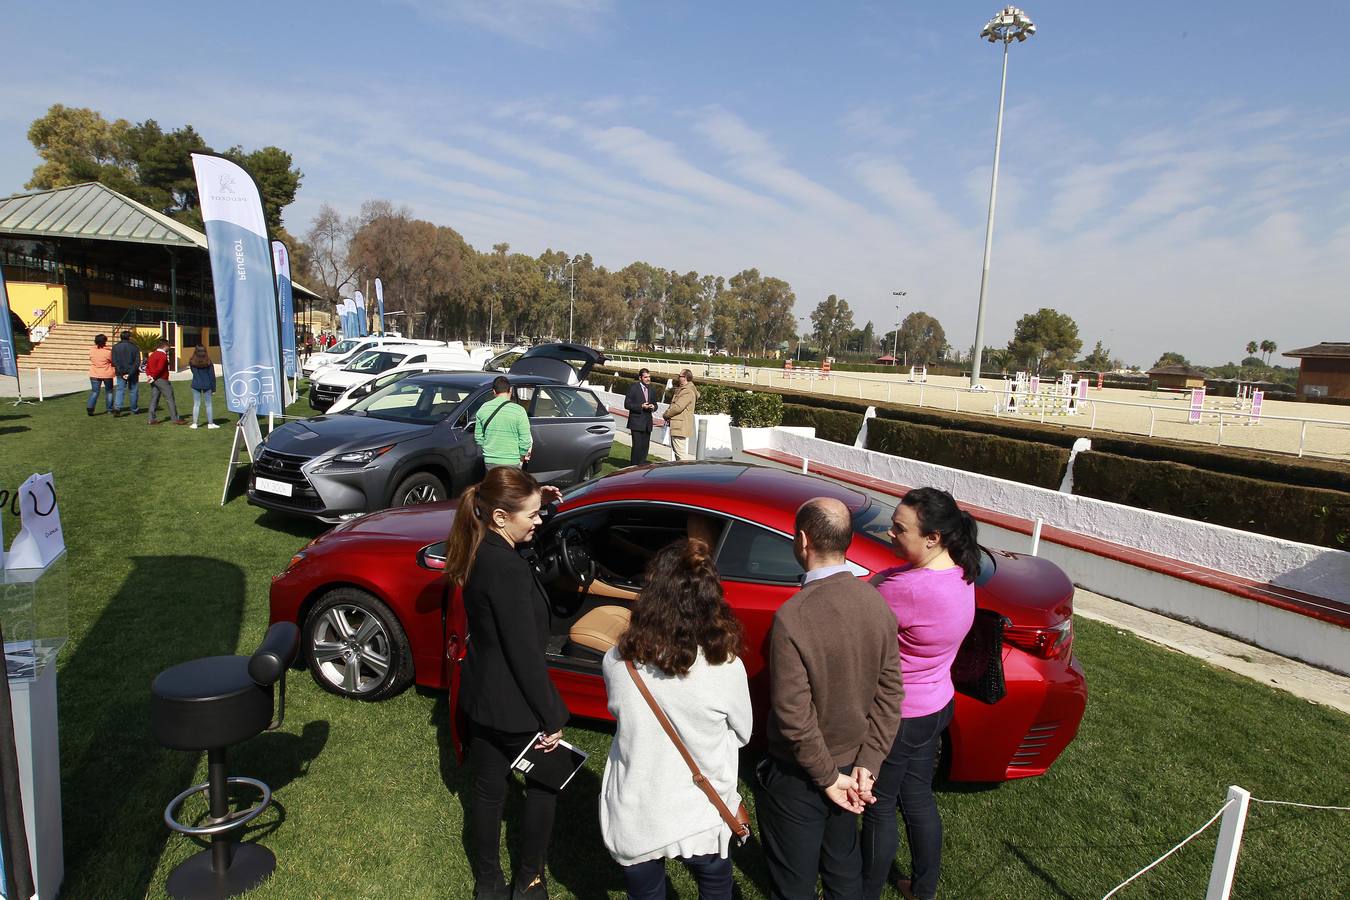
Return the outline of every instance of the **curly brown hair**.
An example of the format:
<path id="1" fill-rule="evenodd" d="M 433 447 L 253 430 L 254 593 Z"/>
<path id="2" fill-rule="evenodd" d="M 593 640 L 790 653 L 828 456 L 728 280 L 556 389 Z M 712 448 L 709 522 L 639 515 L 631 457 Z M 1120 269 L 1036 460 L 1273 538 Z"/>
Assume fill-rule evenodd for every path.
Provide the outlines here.
<path id="1" fill-rule="evenodd" d="M 616 646 L 621 659 L 651 666 L 669 676 L 682 676 L 688 673 L 700 649 L 709 663 L 715 665 L 726 663 L 741 654 L 742 628 L 726 602 L 708 544 L 698 539 L 683 539 L 665 547 L 654 556 L 647 568 L 645 586 L 634 603 L 630 623 Z"/>

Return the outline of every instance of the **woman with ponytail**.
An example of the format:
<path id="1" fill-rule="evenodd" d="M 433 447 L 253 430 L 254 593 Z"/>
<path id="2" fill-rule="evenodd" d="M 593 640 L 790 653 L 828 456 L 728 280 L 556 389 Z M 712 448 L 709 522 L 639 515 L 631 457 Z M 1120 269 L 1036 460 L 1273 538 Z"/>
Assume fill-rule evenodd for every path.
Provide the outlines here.
<path id="1" fill-rule="evenodd" d="M 481 483 L 467 489 L 461 497 L 448 540 L 446 574 L 461 590 L 470 635 L 463 670 L 460 706 L 469 721 L 470 804 L 466 815 L 476 900 L 546 899 L 545 864 L 556 804 L 555 792 L 526 778 L 520 853 L 512 888 L 507 887 L 500 862 L 500 831 L 512 762 L 540 734 L 537 746 L 548 751 L 557 746 L 568 712 L 548 673 L 545 657 L 550 621 L 547 595 L 519 550 L 533 539 L 546 492 L 551 500 L 560 496 L 556 488 L 544 488 L 530 475 L 512 467 L 492 468 Z"/>
<path id="2" fill-rule="evenodd" d="M 644 587 L 634 603 L 629 628 L 602 661 L 609 708 L 618 721 L 601 787 L 600 820 L 605 847 L 622 867 L 628 898 L 664 898 L 666 858 L 680 859 L 697 882 L 700 900 L 728 900 L 732 897 L 731 830 L 707 795 L 692 782 L 690 771 L 626 668 L 630 661 L 689 752 L 729 810 L 738 809 L 738 750 L 751 739 L 752 713 L 746 673 L 741 658 L 741 627 L 724 598 L 709 546 L 698 538 L 677 541 L 658 552 L 648 566 Z"/>
<path id="3" fill-rule="evenodd" d="M 959 508 L 950 493 L 934 488 L 918 488 L 907 493 L 893 513 L 890 531 L 894 552 L 904 565 L 877 573 L 872 580 L 896 616 L 904 690 L 899 733 L 873 787 L 876 800 L 863 814 L 862 838 L 864 898 L 880 898 L 898 846 L 896 803 L 904 822 L 911 857 L 910 878 L 898 884 L 903 896 L 928 900 L 936 896 L 942 843 L 942 824 L 931 786 L 942 736 L 952 717 L 955 696 L 950 667 L 975 617 L 974 585 L 981 563 L 976 524 L 969 514 Z"/>

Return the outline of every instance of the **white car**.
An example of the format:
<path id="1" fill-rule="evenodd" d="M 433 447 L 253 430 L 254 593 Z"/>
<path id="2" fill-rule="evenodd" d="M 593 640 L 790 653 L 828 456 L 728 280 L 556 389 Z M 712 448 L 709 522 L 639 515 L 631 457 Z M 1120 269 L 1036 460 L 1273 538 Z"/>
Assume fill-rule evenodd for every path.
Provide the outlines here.
<path id="1" fill-rule="evenodd" d="M 362 338 L 350 338 L 342 340 L 327 351 L 312 354 L 302 365 L 302 374 L 308 378 L 321 369 L 332 365 L 342 366 L 352 361 L 358 354 L 375 347 L 393 344 L 409 344 L 440 347 L 448 346 L 442 341 L 413 340 L 399 337 L 375 336 L 367 336 Z"/>
<path id="2" fill-rule="evenodd" d="M 481 347 L 467 352 L 470 362 L 467 366 L 458 361 L 447 362 L 443 356 L 432 355 L 425 362 L 415 359 L 421 354 L 410 354 L 406 361 L 374 377 L 353 385 L 344 391 L 328 408 L 329 414 L 343 411 L 370 394 L 408 376 L 430 372 L 474 371 L 490 371 L 507 372 L 510 365 L 529 349 L 521 344 L 495 356 L 490 348 Z M 462 342 L 451 342 L 450 349 L 463 348 Z M 568 384 L 577 382 L 574 374 Z"/>
<path id="3" fill-rule="evenodd" d="M 378 376 L 391 370 L 419 365 L 432 365 L 435 371 L 481 371 L 492 352 L 485 350 L 466 351 L 461 342 L 426 346 L 410 343 L 381 345 L 359 353 L 345 366 L 330 366 L 315 372 L 309 386 L 309 405 L 319 411 L 330 410 L 336 402 L 352 389 L 366 384 Z"/>

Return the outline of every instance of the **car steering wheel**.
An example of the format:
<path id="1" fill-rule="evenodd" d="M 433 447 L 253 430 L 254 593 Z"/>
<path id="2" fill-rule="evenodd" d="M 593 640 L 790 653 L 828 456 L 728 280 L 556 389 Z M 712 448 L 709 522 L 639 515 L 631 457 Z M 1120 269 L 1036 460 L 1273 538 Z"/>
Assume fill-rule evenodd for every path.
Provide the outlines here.
<path id="1" fill-rule="evenodd" d="M 584 532 L 578 525 L 565 526 L 560 535 L 559 543 L 561 563 L 567 575 L 581 586 L 587 585 L 594 579 L 596 565 L 589 552 Z"/>

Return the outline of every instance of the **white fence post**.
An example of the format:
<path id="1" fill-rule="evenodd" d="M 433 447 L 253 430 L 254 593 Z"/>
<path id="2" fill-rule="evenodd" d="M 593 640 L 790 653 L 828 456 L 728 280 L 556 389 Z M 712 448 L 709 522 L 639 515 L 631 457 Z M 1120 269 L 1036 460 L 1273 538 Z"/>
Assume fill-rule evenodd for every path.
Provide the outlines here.
<path id="1" fill-rule="evenodd" d="M 1037 516 L 1034 523 L 1031 538 L 1031 547 L 1030 554 L 1033 556 L 1038 556 L 1039 546 L 1043 524 L 1043 517 Z"/>
<path id="2" fill-rule="evenodd" d="M 1206 900 L 1228 900 L 1232 886 L 1251 793 L 1236 785 L 1229 787 L 1227 797 L 1230 804 L 1224 813 L 1222 821 L 1206 896 Z"/>

